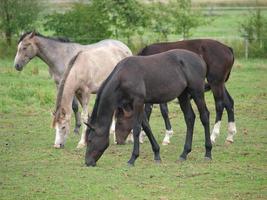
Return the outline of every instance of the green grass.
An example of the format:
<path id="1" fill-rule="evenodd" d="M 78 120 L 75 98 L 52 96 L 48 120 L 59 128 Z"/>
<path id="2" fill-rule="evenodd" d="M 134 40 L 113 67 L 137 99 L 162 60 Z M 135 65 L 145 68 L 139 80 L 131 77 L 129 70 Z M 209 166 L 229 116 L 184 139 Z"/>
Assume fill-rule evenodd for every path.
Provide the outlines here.
<path id="1" fill-rule="evenodd" d="M 267 128 L 267 92 L 266 88 L 267 82 L 266 76 L 267 70 L 266 59 L 236 60 L 235 65 L 227 85 L 228 89 L 235 101 L 235 110 L 238 133 L 235 138 L 235 144 L 225 147 L 224 142 L 227 132 L 227 117 L 224 113 L 220 137 L 213 149 L 213 161 L 209 163 L 204 162 L 204 136 L 202 127 L 197 117 L 192 150 L 187 161 L 181 164 L 174 163 L 183 149 L 185 134 L 185 125 L 182 114 L 176 102 L 170 102 L 170 116 L 175 133 L 169 146 L 161 146 L 162 164 L 158 165 L 153 162 L 153 155 L 148 141 L 141 145 L 141 155 L 136 162 L 136 166 L 131 168 L 127 167 L 126 163 L 132 151 L 132 145 L 117 146 L 112 143 L 94 168 L 87 168 L 84 164 L 84 149 L 80 150 L 74 149 L 80 138 L 71 134 L 64 149 L 56 150 L 52 148 L 54 140 L 54 131 L 51 127 L 51 120 L 50 111 L 54 110 L 55 94 L 55 87 L 53 82 L 49 77 L 46 66 L 36 59 L 21 72 L 13 70 L 11 60 L 0 60 L 0 180 L 0 199 L 6 200 L 13 199 L 141 199 L 159 199 L 163 200 L 182 199 L 267 199 L 267 152 L 266 148 L 267 140 L 266 132 Z M 163 138 L 164 126 L 157 105 L 151 117 L 151 126 L 159 143 Z M 211 115 L 211 125 L 214 124 L 215 113 L 213 99 L 211 93 L 206 93 L 206 99 Z M 93 100 L 90 106 L 92 108 Z"/>

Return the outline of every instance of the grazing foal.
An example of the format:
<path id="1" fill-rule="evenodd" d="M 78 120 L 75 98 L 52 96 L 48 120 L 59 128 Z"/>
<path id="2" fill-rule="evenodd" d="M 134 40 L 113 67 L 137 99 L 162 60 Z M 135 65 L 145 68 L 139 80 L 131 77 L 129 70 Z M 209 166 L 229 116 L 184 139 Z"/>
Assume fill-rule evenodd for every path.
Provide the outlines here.
<path id="1" fill-rule="evenodd" d="M 205 157 L 211 160 L 211 153 L 212 145 L 210 140 L 209 115 L 204 98 L 204 92 L 205 78 L 207 70 L 206 65 L 202 59 L 195 53 L 185 50 L 172 50 L 167 52 L 149 56 L 134 56 L 123 59 L 100 87 L 90 120 L 88 120 L 88 126 L 86 134 L 87 138 L 87 148 L 85 158 L 85 162 L 87 166 L 95 166 L 97 161 L 101 156 L 109 145 L 109 127 L 110 127 L 114 110 L 119 109 L 128 119 L 132 121 L 133 126 L 134 144 L 133 152 L 128 164 L 132 166 L 139 155 L 139 136 L 142 126 L 148 137 L 152 146 L 155 161 L 160 161 L 160 148 L 153 135 L 148 122 L 144 114 L 144 103 L 164 103 L 172 100 L 178 98 L 183 112 L 187 127 L 184 149 L 179 158 L 184 161 L 191 150 L 192 144 L 193 129 L 195 120 L 195 115 L 190 102 L 190 96 L 194 99 L 200 114 L 200 118 L 205 131 L 205 144 L 206 150 Z"/>

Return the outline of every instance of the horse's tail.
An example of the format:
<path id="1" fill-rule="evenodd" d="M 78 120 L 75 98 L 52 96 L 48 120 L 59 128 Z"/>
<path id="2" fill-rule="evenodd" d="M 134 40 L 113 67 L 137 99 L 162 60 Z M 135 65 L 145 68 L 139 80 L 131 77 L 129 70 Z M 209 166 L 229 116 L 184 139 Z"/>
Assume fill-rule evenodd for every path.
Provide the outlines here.
<path id="1" fill-rule="evenodd" d="M 227 48 L 230 50 L 232 58 L 231 66 L 231 70 L 232 68 L 235 60 L 234 53 L 233 49 L 230 47 Z M 229 79 L 231 71 L 230 70 L 225 80 L 226 83 L 228 79 Z"/>
<path id="2" fill-rule="evenodd" d="M 66 69 L 65 70 L 65 71 L 62 78 L 61 79 L 58 89 L 58 93 L 57 96 L 55 112 L 54 113 L 55 117 L 52 125 L 54 126 L 55 124 L 55 120 L 57 119 L 56 115 L 57 117 L 57 110 L 59 109 L 63 93 L 64 87 L 65 87 L 65 83 L 70 72 L 77 58 L 82 51 L 79 51 L 70 61 Z"/>

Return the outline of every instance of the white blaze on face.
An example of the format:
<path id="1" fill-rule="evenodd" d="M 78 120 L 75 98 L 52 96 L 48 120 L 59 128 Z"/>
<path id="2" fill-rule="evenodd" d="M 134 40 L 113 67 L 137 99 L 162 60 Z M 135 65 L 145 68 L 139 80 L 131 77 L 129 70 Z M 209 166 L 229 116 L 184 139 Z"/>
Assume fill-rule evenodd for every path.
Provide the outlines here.
<path id="1" fill-rule="evenodd" d="M 19 56 L 18 53 L 19 55 L 19 50 L 21 47 L 22 42 L 21 42 L 18 44 L 17 51 L 14 61 L 14 65 L 16 65 L 18 61 Z"/>
<path id="2" fill-rule="evenodd" d="M 56 134 L 54 146 L 55 148 L 59 148 L 64 146 L 67 138 L 67 135 L 65 131 L 62 131 L 62 129 L 57 122 L 55 127 L 56 131 Z"/>
<path id="3" fill-rule="evenodd" d="M 216 137 L 218 137 L 220 133 L 220 131 L 221 121 L 218 121 L 214 126 L 212 133 L 210 138 L 212 143 L 215 143 Z"/>

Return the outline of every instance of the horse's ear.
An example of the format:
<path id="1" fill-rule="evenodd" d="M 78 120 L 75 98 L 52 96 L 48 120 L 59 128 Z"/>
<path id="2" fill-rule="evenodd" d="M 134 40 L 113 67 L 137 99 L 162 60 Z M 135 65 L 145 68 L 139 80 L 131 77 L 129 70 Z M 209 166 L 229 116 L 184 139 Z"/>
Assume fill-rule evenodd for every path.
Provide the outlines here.
<path id="1" fill-rule="evenodd" d="M 36 34 L 36 32 L 37 31 L 33 30 L 30 35 L 29 38 L 33 38 Z"/>

